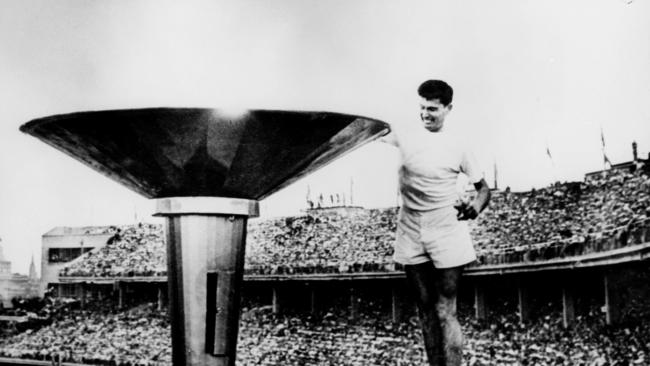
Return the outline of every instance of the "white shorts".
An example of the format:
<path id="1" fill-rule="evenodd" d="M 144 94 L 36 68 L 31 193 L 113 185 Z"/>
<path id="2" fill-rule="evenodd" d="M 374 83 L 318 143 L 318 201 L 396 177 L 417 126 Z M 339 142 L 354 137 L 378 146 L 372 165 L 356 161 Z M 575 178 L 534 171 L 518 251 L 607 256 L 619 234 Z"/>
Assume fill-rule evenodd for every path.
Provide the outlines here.
<path id="1" fill-rule="evenodd" d="M 456 216 L 457 211 L 453 206 L 449 206 L 429 211 L 414 211 L 403 207 L 399 210 L 393 257 L 395 261 L 404 265 L 411 265 L 420 264 L 431 260 L 436 268 L 449 268 L 461 266 L 476 261 L 476 255 L 466 221 L 458 221 Z"/>

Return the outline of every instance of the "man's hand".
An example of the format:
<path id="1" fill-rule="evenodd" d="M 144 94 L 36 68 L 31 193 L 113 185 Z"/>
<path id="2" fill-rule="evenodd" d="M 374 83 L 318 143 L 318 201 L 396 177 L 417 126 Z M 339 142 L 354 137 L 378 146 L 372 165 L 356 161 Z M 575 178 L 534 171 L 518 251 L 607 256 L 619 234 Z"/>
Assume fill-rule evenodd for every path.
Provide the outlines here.
<path id="1" fill-rule="evenodd" d="M 480 212 L 484 210 L 488 204 L 491 196 L 488 184 L 482 178 L 480 181 L 474 184 L 477 194 L 475 199 L 471 202 L 462 201 L 454 206 L 458 212 L 457 217 L 459 221 L 476 219 Z"/>
<path id="2" fill-rule="evenodd" d="M 454 206 L 458 212 L 457 213 L 457 219 L 460 221 L 477 219 L 480 209 L 475 201 L 470 203 L 462 202 Z"/>

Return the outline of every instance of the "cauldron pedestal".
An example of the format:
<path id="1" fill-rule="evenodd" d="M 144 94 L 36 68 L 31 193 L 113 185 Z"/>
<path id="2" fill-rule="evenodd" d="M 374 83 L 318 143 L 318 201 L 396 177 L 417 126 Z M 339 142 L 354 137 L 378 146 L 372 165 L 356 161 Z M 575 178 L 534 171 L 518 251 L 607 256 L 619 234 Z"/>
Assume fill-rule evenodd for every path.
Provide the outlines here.
<path id="1" fill-rule="evenodd" d="M 172 334 L 172 357 L 174 365 L 199 365 L 234 366 L 236 359 L 236 344 L 238 331 L 240 294 L 243 274 L 247 218 L 258 216 L 258 202 L 253 200 L 206 197 L 177 197 L 157 200 L 157 215 L 166 217 L 166 234 L 168 269 L 168 284 L 170 296 L 170 311 Z"/>

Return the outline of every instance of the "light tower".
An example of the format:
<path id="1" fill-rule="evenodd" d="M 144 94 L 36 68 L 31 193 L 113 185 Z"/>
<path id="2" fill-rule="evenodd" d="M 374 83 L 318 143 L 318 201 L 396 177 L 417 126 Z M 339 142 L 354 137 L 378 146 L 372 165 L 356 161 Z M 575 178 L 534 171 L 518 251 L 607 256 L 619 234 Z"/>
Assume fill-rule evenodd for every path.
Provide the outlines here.
<path id="1" fill-rule="evenodd" d="M 258 201 L 346 153 L 388 132 L 388 126 L 383 122 L 357 116 L 325 112 L 250 110 L 235 114 L 215 109 L 180 109 L 158 108 L 150 109 L 85 112 L 47 117 L 31 121 L 22 126 L 21 130 L 38 138 L 148 198 L 157 199 L 157 215 L 165 217 L 172 335 L 172 357 L 174 365 L 208 365 L 231 366 L 235 364 L 239 314 L 239 302 L 243 270 L 247 219 L 258 215 Z"/>

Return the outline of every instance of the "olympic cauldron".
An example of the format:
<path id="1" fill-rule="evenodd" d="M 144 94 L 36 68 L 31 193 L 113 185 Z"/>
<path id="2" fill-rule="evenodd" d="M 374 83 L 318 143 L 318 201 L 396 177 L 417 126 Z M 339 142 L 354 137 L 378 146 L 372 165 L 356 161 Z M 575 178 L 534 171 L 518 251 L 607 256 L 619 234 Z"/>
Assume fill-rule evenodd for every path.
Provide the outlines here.
<path id="1" fill-rule="evenodd" d="M 267 110 L 250 110 L 237 114 L 218 109 L 176 108 L 150 109 L 97 111 L 51 116 L 30 121 L 21 127 L 22 131 L 38 138 L 148 198 L 157 199 L 157 215 L 166 218 L 166 232 L 169 299 L 172 334 L 172 357 L 174 365 L 210 365 L 229 366 L 235 364 L 247 218 L 258 216 L 258 201 L 351 150 L 388 132 L 388 125 L 377 120 L 340 113 Z"/>

